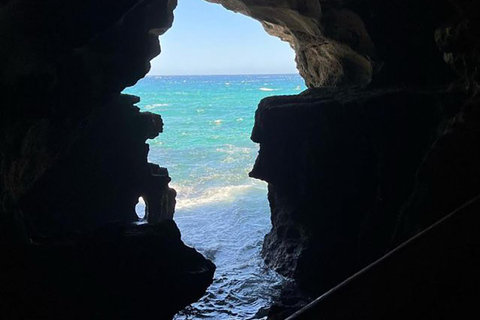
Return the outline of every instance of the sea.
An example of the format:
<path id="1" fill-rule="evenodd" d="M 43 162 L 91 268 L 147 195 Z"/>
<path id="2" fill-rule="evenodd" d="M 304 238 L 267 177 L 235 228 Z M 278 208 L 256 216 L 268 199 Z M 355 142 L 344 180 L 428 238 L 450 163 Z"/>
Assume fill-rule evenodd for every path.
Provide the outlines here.
<path id="1" fill-rule="evenodd" d="M 289 95 L 298 94 L 306 88 L 303 79 L 297 74 L 284 75 L 226 75 L 204 76 L 147 76 L 132 87 L 125 89 L 124 93 L 139 96 L 141 100 L 138 104 L 141 110 L 161 114 L 164 124 L 164 132 L 150 142 L 149 161 L 167 168 L 172 179 L 170 186 L 177 191 L 177 201 L 174 219 L 179 227 L 183 241 L 213 261 L 217 267 L 213 283 L 200 301 L 188 307 L 176 316 L 174 320 L 193 319 L 265 319 L 270 305 L 279 292 L 284 279 L 276 273 L 265 266 L 260 254 L 264 236 L 271 227 L 266 183 L 248 177 L 259 148 L 250 138 L 256 108 L 261 99 L 273 95 Z M 139 216 L 144 215 L 144 205 L 140 199 L 137 209 Z"/>

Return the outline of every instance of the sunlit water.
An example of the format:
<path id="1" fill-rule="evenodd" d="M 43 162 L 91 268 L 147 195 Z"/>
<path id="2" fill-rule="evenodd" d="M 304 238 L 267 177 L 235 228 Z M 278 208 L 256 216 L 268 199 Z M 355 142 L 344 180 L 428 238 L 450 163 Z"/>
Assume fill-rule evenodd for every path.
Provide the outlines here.
<path id="1" fill-rule="evenodd" d="M 249 140 L 254 121 L 254 113 L 261 98 L 274 95 L 299 94 L 304 88 L 303 80 L 297 75 L 265 75 L 245 76 L 149 76 L 124 92 L 142 97 L 138 105 L 142 110 L 161 114 L 164 121 L 164 133 L 150 143 L 149 160 L 168 168 L 172 181 L 170 185 L 178 191 L 175 218 L 185 243 L 194 247 L 217 265 L 213 284 L 201 300 L 177 315 L 176 319 L 261 319 L 265 317 L 269 304 L 280 288 L 282 278 L 264 266 L 260 254 L 263 238 L 270 228 L 270 214 L 267 200 L 265 183 L 249 178 L 248 174 L 254 162 L 259 147 Z"/>

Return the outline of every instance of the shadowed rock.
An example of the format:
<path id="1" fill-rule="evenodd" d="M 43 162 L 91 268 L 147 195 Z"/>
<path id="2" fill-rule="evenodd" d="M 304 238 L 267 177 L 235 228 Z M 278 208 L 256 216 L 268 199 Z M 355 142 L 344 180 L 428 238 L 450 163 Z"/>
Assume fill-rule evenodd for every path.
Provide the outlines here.
<path id="1" fill-rule="evenodd" d="M 120 94 L 123 89 L 134 84 L 150 70 L 149 60 L 160 53 L 158 37 L 172 25 L 175 0 L 66 1 L 49 0 L 41 3 L 20 0 L 0 1 L 0 40 L 2 44 L 0 64 L 0 93 L 3 99 L 0 111 L 0 261 L 1 318 L 9 319 L 170 319 L 174 314 L 201 297 L 212 280 L 215 266 L 193 249 L 184 245 L 174 221 L 175 191 L 167 186 L 170 181 L 167 170 L 147 161 L 149 147 L 145 140 L 155 138 L 163 129 L 162 116 L 138 111 L 139 97 Z M 138 219 L 134 208 L 140 196 L 146 197 L 149 225 L 134 226 Z"/>

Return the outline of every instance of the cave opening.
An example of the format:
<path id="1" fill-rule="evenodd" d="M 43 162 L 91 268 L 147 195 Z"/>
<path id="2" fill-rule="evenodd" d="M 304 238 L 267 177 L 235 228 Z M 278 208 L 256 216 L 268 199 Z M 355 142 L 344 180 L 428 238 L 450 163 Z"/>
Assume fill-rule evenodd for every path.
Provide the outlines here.
<path id="1" fill-rule="evenodd" d="M 153 61 L 150 73 L 133 87 L 127 88 L 124 92 L 138 96 L 142 99 L 137 105 L 144 111 L 161 114 L 164 124 L 164 133 L 149 142 L 149 161 L 168 168 L 171 179 L 170 186 L 177 191 L 174 219 L 178 225 L 185 243 L 192 246 L 216 264 L 217 269 L 214 281 L 202 299 L 179 314 L 175 319 L 229 319 L 233 316 L 251 318 L 266 313 L 273 296 L 278 293 L 283 278 L 266 268 L 260 255 L 264 235 L 271 229 L 266 183 L 248 177 L 258 151 L 258 146 L 250 140 L 255 110 L 260 100 L 271 95 L 299 94 L 305 88 L 304 81 L 298 74 L 294 61 L 295 55 L 289 44 L 267 34 L 259 22 L 202 0 L 184 0 L 179 2 L 172 28 L 160 38 L 162 53 Z M 136 212 L 142 224 L 149 213 L 141 196 L 136 207 Z"/>
<path id="2" fill-rule="evenodd" d="M 320 298 L 295 317 L 358 319 L 417 318 L 456 318 L 477 313 L 478 281 L 478 195 L 480 189 L 479 146 L 479 8 L 474 1 L 334 1 L 210 0 L 260 21 L 267 32 L 290 42 L 296 51 L 296 63 L 310 90 L 295 96 L 277 96 L 302 91 L 302 80 L 296 75 L 269 74 L 264 67 L 281 55 L 257 47 L 275 39 L 267 37 L 248 43 L 248 25 L 242 25 L 239 33 L 227 28 L 234 18 L 217 19 L 198 9 L 188 19 L 186 39 L 172 33 L 181 26 L 181 10 L 176 12 L 178 18 L 160 59 L 172 56 L 180 60 L 160 63 L 159 70 L 125 91 L 135 96 L 119 94 L 147 74 L 148 61 L 160 53 L 157 37 L 171 27 L 176 0 L 56 1 L 5 0 L 0 6 L 2 54 L 0 84 L 3 106 L 0 110 L 0 279 L 2 295 L 2 319 L 170 319 L 183 308 L 202 297 L 212 282 L 216 265 L 215 281 L 203 299 L 179 315 L 177 319 L 265 319 L 268 302 L 281 278 L 263 267 L 259 252 L 269 220 L 264 184 L 246 177 L 258 150 L 249 140 L 255 107 L 262 96 L 277 95 L 262 101 L 252 137 L 262 147 L 251 175 L 269 182 L 272 230 L 265 236 L 263 255 L 268 265 L 293 278 L 300 289 Z M 216 25 L 223 35 L 208 43 L 206 26 Z M 227 72 L 217 68 L 224 62 L 239 68 Z M 189 3 L 208 5 L 200 0 L 180 0 L 180 8 Z M 170 186 L 178 190 L 176 221 L 172 221 L 176 193 Z M 196 61 L 194 57 L 213 58 L 215 65 Z M 232 43 L 239 44 L 233 54 L 224 50 Z M 285 299 L 296 304 L 297 299 L 283 290 Z M 138 215 L 149 223 L 137 223 L 136 207 Z M 272 318 L 284 318 L 273 308 Z M 243 61 L 250 51 L 255 59 Z"/>
<path id="3" fill-rule="evenodd" d="M 266 37 L 253 39 L 246 23 L 236 32 L 229 27 L 235 16 L 220 19 L 198 9 L 185 19 L 186 38 L 173 32 L 181 30 L 182 6 L 208 4 L 199 0 L 181 0 L 174 28 L 162 39 L 164 51 L 149 76 L 121 94 L 146 74 L 150 59 L 159 54 L 158 35 L 171 28 L 175 0 L 38 1 L 8 0 L 0 2 L 1 44 L 0 83 L 3 105 L 0 109 L 0 247 L 1 316 L 6 319 L 171 319 L 184 307 L 201 298 L 212 283 L 216 266 L 215 280 L 202 300 L 178 315 L 177 319 L 279 319 L 278 308 L 266 309 L 282 278 L 264 268 L 259 254 L 262 243 L 265 263 L 292 279 L 312 297 L 320 297 L 293 318 L 391 319 L 454 319 L 478 313 L 478 216 L 480 184 L 479 75 L 479 1 L 335 1 L 209 0 L 260 21 L 267 32 L 291 43 L 296 51 L 296 63 L 310 90 L 294 96 L 277 96 L 302 91 L 302 79 L 296 75 L 280 75 L 265 68 L 282 54 L 258 47 L 276 39 L 267 37 L 257 23 L 240 15 Z M 274 93 L 259 106 L 252 139 L 262 146 L 251 175 L 269 182 L 268 209 L 264 183 L 247 178 L 258 148 L 248 140 L 258 100 Z M 283 300 L 297 305 L 298 298 L 283 290 Z M 211 26 L 222 35 L 208 42 Z M 178 190 L 175 222 L 172 217 L 176 193 L 169 185 Z"/>
<path id="4" fill-rule="evenodd" d="M 138 218 L 141 222 L 143 222 L 147 215 L 147 210 L 146 203 L 143 197 L 139 197 L 138 202 L 135 207 L 135 211 Z"/>

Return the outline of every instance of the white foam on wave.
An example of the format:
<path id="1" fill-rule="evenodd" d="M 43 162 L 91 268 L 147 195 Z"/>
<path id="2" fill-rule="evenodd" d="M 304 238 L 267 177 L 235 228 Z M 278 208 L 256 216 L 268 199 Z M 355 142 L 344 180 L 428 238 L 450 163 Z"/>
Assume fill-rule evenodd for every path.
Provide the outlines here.
<path id="1" fill-rule="evenodd" d="M 202 194 L 198 196 L 193 197 L 183 198 L 181 192 L 177 189 L 178 199 L 177 197 L 176 209 L 183 209 L 195 207 L 214 203 L 227 202 L 234 200 L 236 196 L 241 193 L 255 186 L 249 184 L 243 185 L 237 185 L 208 189 Z"/>
<path id="2" fill-rule="evenodd" d="M 145 106 L 145 109 L 153 109 L 158 107 L 162 107 L 169 106 L 169 104 L 167 103 L 161 103 L 157 104 L 154 104 Z"/>
<path id="3" fill-rule="evenodd" d="M 249 154 L 255 151 L 256 150 L 250 147 L 241 147 L 229 144 L 226 144 L 221 147 L 217 148 L 216 147 L 216 152 L 223 153 L 230 155 L 243 154 Z"/>
<path id="4" fill-rule="evenodd" d="M 268 92 L 272 91 L 276 91 L 279 89 L 275 89 L 264 87 L 259 88 L 260 91 L 264 91 Z"/>
<path id="5" fill-rule="evenodd" d="M 234 163 L 236 159 L 233 157 L 229 156 L 227 157 L 220 162 L 224 163 Z"/>

